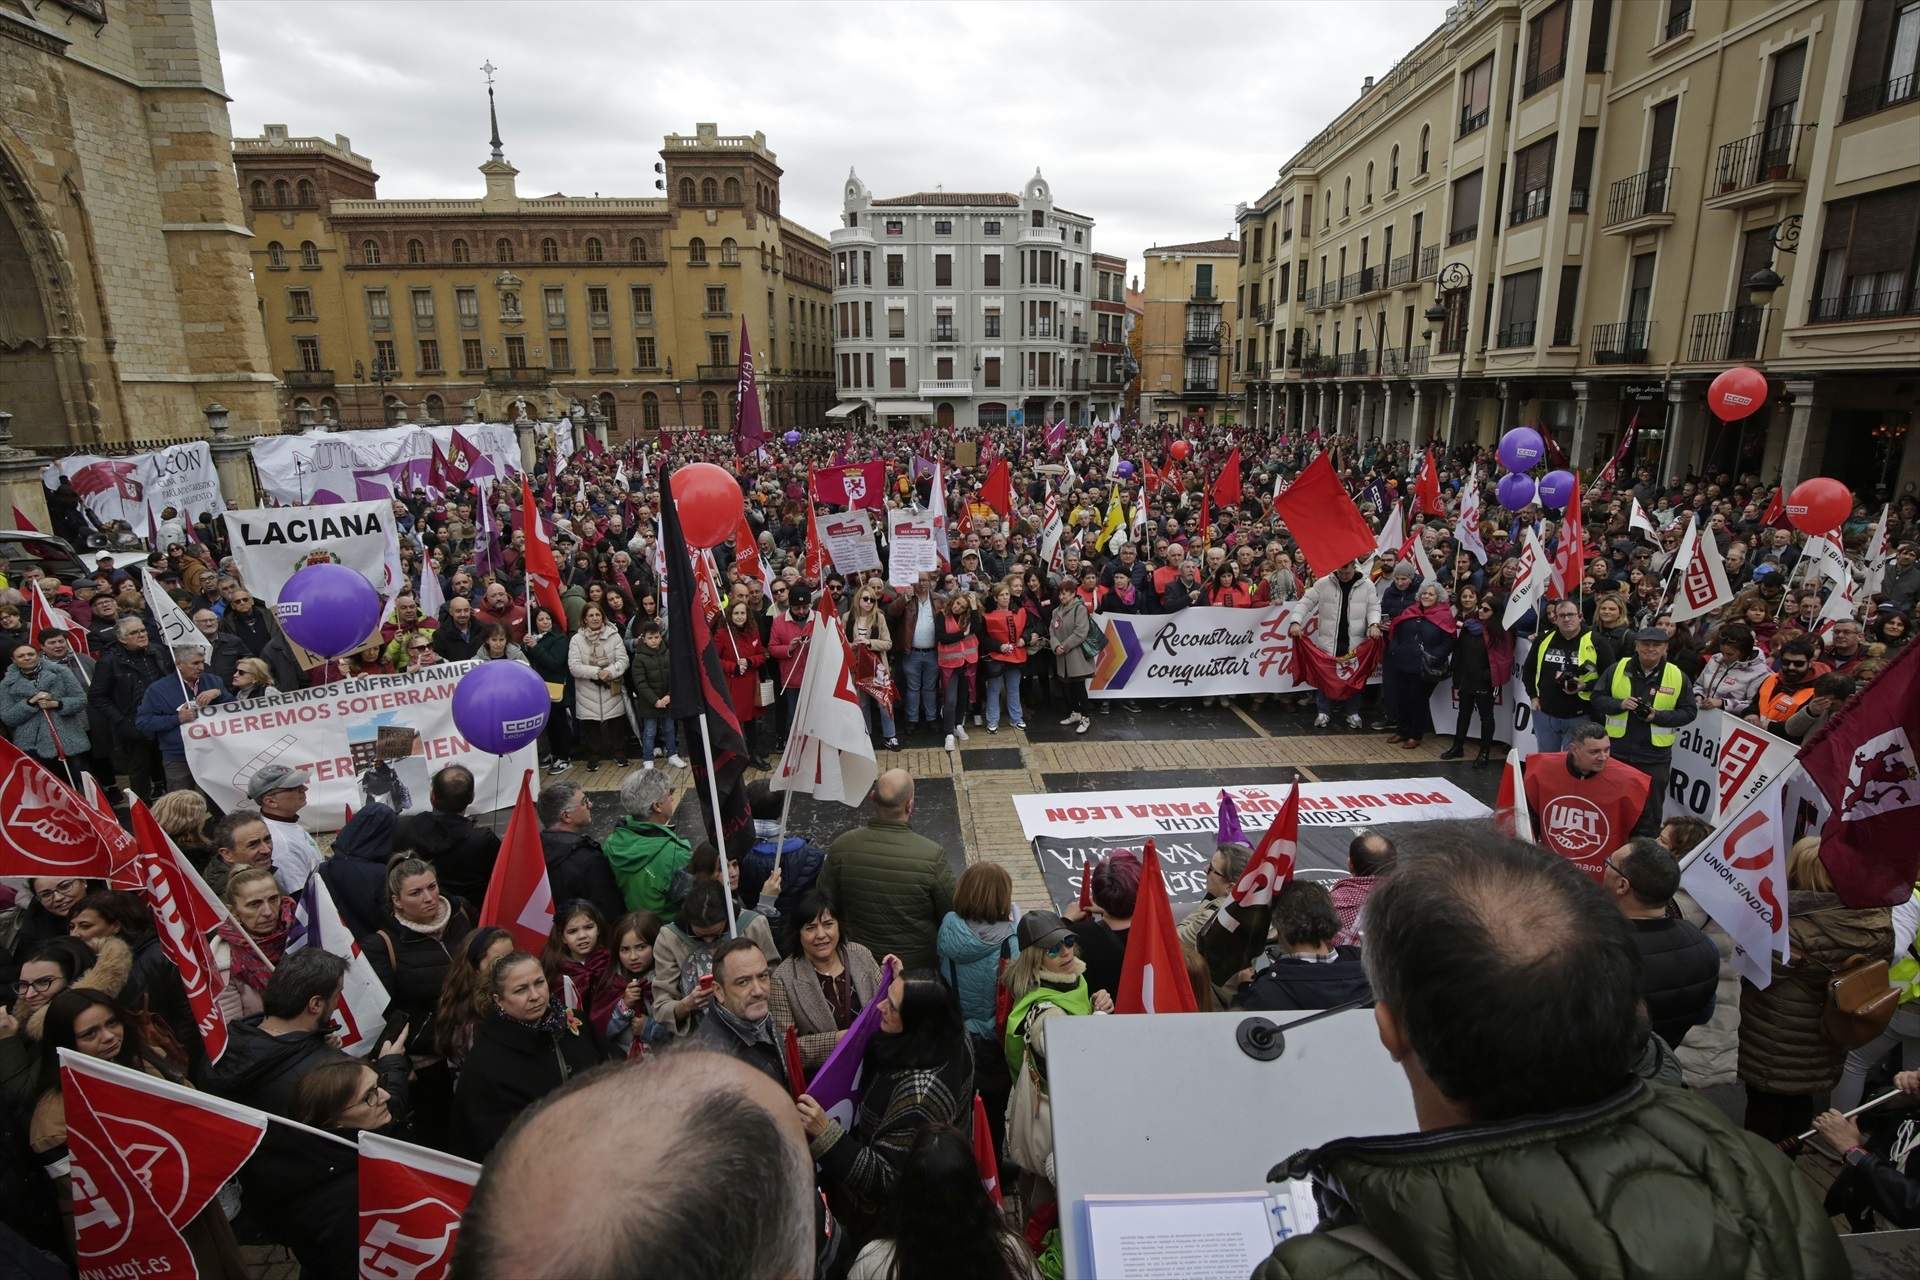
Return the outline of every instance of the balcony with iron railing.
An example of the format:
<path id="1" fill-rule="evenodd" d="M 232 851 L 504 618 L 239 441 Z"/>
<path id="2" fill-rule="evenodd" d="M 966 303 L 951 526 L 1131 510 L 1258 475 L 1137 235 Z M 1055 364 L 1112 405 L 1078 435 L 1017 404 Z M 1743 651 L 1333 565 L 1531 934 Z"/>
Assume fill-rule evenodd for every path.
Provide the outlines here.
<path id="1" fill-rule="evenodd" d="M 1642 320 L 1595 325 L 1592 330 L 1591 355 L 1594 364 L 1643 364 L 1648 363 L 1651 337 L 1655 322 Z"/>
<path id="2" fill-rule="evenodd" d="M 736 382 L 739 376 L 737 363 L 721 363 L 717 364 L 701 364 L 697 366 L 697 380 L 703 382 Z"/>
<path id="3" fill-rule="evenodd" d="M 499 388 L 542 388 L 551 384 L 551 370 L 542 366 L 510 366 L 506 367 L 489 367 L 486 372 L 487 386 Z"/>
<path id="4" fill-rule="evenodd" d="M 1710 208 L 1735 209 L 1755 204 L 1769 203 L 1804 191 L 1806 183 L 1800 171 L 1804 140 L 1810 140 L 1816 124 L 1782 124 L 1723 145 L 1718 149 L 1714 185 L 1704 203 Z"/>
<path id="5" fill-rule="evenodd" d="M 1671 225 L 1674 220 L 1672 207 L 1677 168 L 1661 167 L 1647 170 L 1616 182 L 1610 186 L 1603 230 L 1609 234 L 1634 234 Z"/>
<path id="6" fill-rule="evenodd" d="M 1185 330 L 1184 345 L 1189 347 L 1213 346 L 1217 340 L 1220 327 L 1216 324 L 1209 325 L 1189 325 Z"/>
<path id="7" fill-rule="evenodd" d="M 1845 294 L 1812 298 L 1809 305 L 1808 323 L 1834 323 L 1908 317 L 1920 314 L 1920 290 L 1901 286 L 1893 289 L 1870 292 L 1856 288 Z M 1857 286 L 1866 281 L 1885 280 L 1888 276 L 1854 277 L 1847 282 L 1849 286 Z"/>
<path id="8" fill-rule="evenodd" d="M 1563 56 L 1561 61 L 1550 67 L 1540 68 L 1529 78 L 1522 83 L 1522 98 L 1529 98 L 1563 79 L 1565 74 L 1565 61 Z"/>
<path id="9" fill-rule="evenodd" d="M 1220 392 L 1220 386 L 1216 378 L 1207 380 L 1188 380 L 1183 384 L 1182 395 L 1190 398 L 1204 396 L 1217 396 Z"/>
<path id="10" fill-rule="evenodd" d="M 1074 345 L 1083 345 L 1087 343 L 1087 333 L 1084 329 L 1075 327 L 1071 330 L 1070 343 Z"/>
<path id="11" fill-rule="evenodd" d="M 1893 107 L 1920 100 L 1920 74 L 1911 72 L 1882 82 L 1846 92 L 1843 105 L 1842 122 L 1849 121 Z"/>
<path id="12" fill-rule="evenodd" d="M 1508 323 L 1496 331 L 1493 345 L 1497 348 L 1516 348 L 1533 346 L 1537 327 L 1537 321 Z"/>
<path id="13" fill-rule="evenodd" d="M 1196 285 L 1192 290 L 1189 299 L 1190 303 L 1217 305 L 1222 302 L 1222 297 L 1209 286 L 1202 286 Z"/>
<path id="14" fill-rule="evenodd" d="M 1439 269 L 1441 246 L 1436 244 L 1421 248 L 1419 256 L 1419 264 L 1416 278 L 1422 280 L 1434 277 Z"/>
<path id="15" fill-rule="evenodd" d="M 1739 360 L 1759 359 L 1765 333 L 1771 321 L 1772 309 L 1754 306 L 1744 306 L 1727 311 L 1695 314 L 1691 317 L 1686 362 L 1719 364 Z"/>
<path id="16" fill-rule="evenodd" d="M 335 375 L 333 369 L 295 369 L 283 371 L 283 379 L 288 389 L 312 389 L 333 387 L 335 383 Z"/>
<path id="17" fill-rule="evenodd" d="M 1388 349 L 1380 354 L 1379 371 L 1381 375 L 1391 377 L 1404 377 L 1424 375 L 1428 370 L 1429 351 L 1424 346 L 1410 350 Z"/>
<path id="18" fill-rule="evenodd" d="M 929 341 L 938 344 L 954 344 L 960 341 L 956 326 L 950 325 L 934 325 L 929 332 Z"/>
<path id="19" fill-rule="evenodd" d="M 1336 355 L 1335 359 L 1335 376 L 1360 376 L 1369 373 L 1369 353 L 1363 349 Z"/>
<path id="20" fill-rule="evenodd" d="M 1463 138 L 1485 126 L 1490 118 L 1490 107 L 1483 107 L 1476 111 L 1462 110 L 1457 137 Z"/>
<path id="21" fill-rule="evenodd" d="M 1437 335 L 1436 343 L 1437 353 L 1443 356 L 1458 356 L 1462 354 L 1465 344 L 1465 332 L 1464 327 L 1447 324 L 1442 324 Z"/>
<path id="22" fill-rule="evenodd" d="M 1301 298 L 1302 306 L 1309 311 L 1321 309 L 1326 305 L 1328 286 L 1323 286 L 1317 287 L 1309 287 L 1303 291 Z"/>
<path id="23" fill-rule="evenodd" d="M 1297 366 L 1304 378 L 1313 379 L 1331 376 L 1336 372 L 1336 357 L 1317 353 L 1300 356 Z"/>
<path id="24" fill-rule="evenodd" d="M 1387 283 L 1390 288 L 1410 283 L 1413 278 L 1415 255 L 1408 253 L 1392 260 L 1389 267 Z"/>
<path id="25" fill-rule="evenodd" d="M 1448 248 L 1471 242 L 1477 238 L 1478 228 L 1477 224 L 1450 230 L 1446 241 Z"/>
<path id="26" fill-rule="evenodd" d="M 1673 0 L 1663 27 L 1663 41 L 1675 39 L 1692 28 L 1692 0 Z"/>
<path id="27" fill-rule="evenodd" d="M 1514 226 L 1545 217 L 1550 207 L 1550 192 L 1546 187 L 1523 191 L 1515 191 L 1510 209 L 1509 226 Z"/>

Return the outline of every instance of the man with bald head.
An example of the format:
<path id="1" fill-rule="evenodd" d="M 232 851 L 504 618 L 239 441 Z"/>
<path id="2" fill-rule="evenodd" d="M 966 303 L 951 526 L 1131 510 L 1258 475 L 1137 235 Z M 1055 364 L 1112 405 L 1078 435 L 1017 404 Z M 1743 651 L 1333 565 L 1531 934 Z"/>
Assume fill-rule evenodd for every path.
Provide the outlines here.
<path id="1" fill-rule="evenodd" d="M 731 1056 L 683 1048 L 636 1063 L 605 1067 L 584 1074 L 521 1116 L 489 1156 L 462 1220 L 452 1272 L 454 1280 L 536 1280 L 549 1277 L 618 1276 L 636 1280 L 804 1280 L 820 1271 L 821 1208 L 807 1143 L 789 1094 L 768 1076 Z"/>
<path id="2" fill-rule="evenodd" d="M 868 947 L 876 955 L 896 954 L 908 970 L 937 967 L 937 932 L 952 903 L 953 876 L 944 851 L 935 843 L 910 829 L 914 801 L 913 777 L 901 768 L 880 773 L 871 792 L 873 816 L 867 825 L 842 834 L 830 845 L 819 883 L 832 902 L 844 937 Z"/>

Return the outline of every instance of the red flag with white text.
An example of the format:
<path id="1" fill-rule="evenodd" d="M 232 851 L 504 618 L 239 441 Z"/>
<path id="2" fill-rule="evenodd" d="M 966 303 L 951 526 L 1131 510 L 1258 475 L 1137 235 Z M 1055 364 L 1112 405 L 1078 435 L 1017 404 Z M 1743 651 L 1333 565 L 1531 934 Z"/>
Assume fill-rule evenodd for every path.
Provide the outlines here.
<path id="1" fill-rule="evenodd" d="M 116 1147 L 80 1089 L 62 1090 L 68 1154 L 66 1170 L 72 1200 L 74 1253 L 79 1280 L 114 1280 L 120 1276 L 198 1277 L 197 1265 L 178 1228 L 170 1222 L 134 1166 Z"/>
<path id="2" fill-rule="evenodd" d="M 565 629 L 566 617 L 558 584 L 559 570 L 548 531 L 534 503 L 529 481 L 523 473 L 522 479 L 525 543 L 524 564 L 530 595 L 553 613 L 556 626 Z M 532 629 L 532 620 L 529 616 L 527 628 Z"/>
<path id="3" fill-rule="evenodd" d="M 92 812 L 62 780 L 4 738 L 0 740 L 0 875 L 24 877 L 106 877 L 112 866 L 110 850 L 93 820 Z"/>
<path id="4" fill-rule="evenodd" d="M 1225 985 L 1229 978 L 1251 962 L 1266 945 L 1273 898 L 1294 876 L 1298 852 L 1300 800 L 1298 777 L 1234 886 L 1229 902 L 1218 912 L 1199 940 L 1198 948 L 1216 984 Z"/>
<path id="5" fill-rule="evenodd" d="M 735 566 L 739 576 L 751 579 L 759 583 L 764 598 L 770 601 L 772 577 L 760 554 L 752 529 L 746 518 L 743 514 L 737 524 L 734 540 Z"/>
<path id="6" fill-rule="evenodd" d="M 1572 493 L 1565 509 L 1553 561 L 1553 579 L 1556 589 L 1564 596 L 1574 595 L 1582 584 L 1586 557 L 1581 509 L 1581 487 L 1577 470 L 1574 473 Z"/>
<path id="7" fill-rule="evenodd" d="M 196 883 L 198 877 L 143 802 L 135 798 L 131 810 L 134 838 L 140 849 L 138 862 L 146 904 L 153 916 L 156 935 L 181 982 L 208 1060 L 217 1063 L 227 1047 L 228 1029 L 218 999 L 226 983 L 213 955 L 209 936 L 227 917 L 211 907 Z"/>
<path id="8" fill-rule="evenodd" d="M 462 1218 L 481 1170 L 477 1164 L 434 1150 L 363 1131 L 358 1139 L 359 1280 L 443 1280 L 450 1272 Z"/>
<path id="9" fill-rule="evenodd" d="M 1187 972 L 1184 955 L 1172 914 L 1157 850 L 1152 840 L 1147 840 L 1142 855 L 1143 867 L 1121 977 L 1114 999 L 1115 1013 L 1164 1013 L 1197 1012 L 1197 1003 Z"/>
<path id="10" fill-rule="evenodd" d="M 551 933 L 554 911 L 551 891 L 531 789 L 532 770 L 524 772 L 516 803 L 505 831 L 477 923 L 502 927 L 512 934 L 519 949 L 538 954 Z"/>

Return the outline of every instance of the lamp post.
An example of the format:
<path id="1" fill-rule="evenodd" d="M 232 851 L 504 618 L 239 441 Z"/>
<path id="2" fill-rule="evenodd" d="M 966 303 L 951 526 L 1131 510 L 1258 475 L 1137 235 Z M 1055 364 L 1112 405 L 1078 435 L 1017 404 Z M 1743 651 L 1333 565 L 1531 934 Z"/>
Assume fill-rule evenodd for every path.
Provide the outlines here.
<path id="1" fill-rule="evenodd" d="M 391 421 L 384 402 L 384 387 L 396 379 L 396 371 L 381 360 L 376 359 L 370 378 L 380 389 L 380 410 L 383 426 Z M 369 379 L 364 363 L 357 358 L 354 362 L 354 377 L 357 385 Z M 359 390 L 356 385 L 356 408 L 361 406 Z"/>
<path id="2" fill-rule="evenodd" d="M 1445 324 L 1449 318 L 1448 300 L 1457 294 L 1464 294 L 1460 309 L 1459 346 L 1446 434 L 1446 444 L 1450 449 L 1455 442 L 1460 407 L 1463 394 L 1464 371 L 1470 325 L 1470 308 L 1473 277 L 1470 268 L 1464 262 L 1453 262 L 1442 269 L 1435 283 L 1436 302 L 1424 312 L 1425 319 L 1432 324 Z"/>

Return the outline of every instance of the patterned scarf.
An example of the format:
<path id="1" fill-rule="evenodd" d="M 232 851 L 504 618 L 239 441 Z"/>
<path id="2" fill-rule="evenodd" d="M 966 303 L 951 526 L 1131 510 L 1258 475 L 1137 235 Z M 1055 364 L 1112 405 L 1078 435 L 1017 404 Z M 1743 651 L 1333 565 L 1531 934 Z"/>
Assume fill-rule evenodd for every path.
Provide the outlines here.
<path id="1" fill-rule="evenodd" d="M 248 935 L 230 915 L 216 929 L 218 936 L 230 945 L 232 975 L 255 991 L 263 991 L 273 971 L 285 953 L 298 902 L 290 895 L 282 897 L 279 918 L 274 930 L 263 936 Z M 263 963 L 260 952 L 266 956 Z"/>

